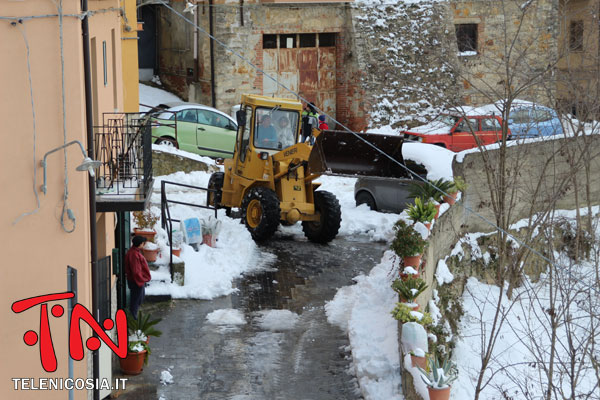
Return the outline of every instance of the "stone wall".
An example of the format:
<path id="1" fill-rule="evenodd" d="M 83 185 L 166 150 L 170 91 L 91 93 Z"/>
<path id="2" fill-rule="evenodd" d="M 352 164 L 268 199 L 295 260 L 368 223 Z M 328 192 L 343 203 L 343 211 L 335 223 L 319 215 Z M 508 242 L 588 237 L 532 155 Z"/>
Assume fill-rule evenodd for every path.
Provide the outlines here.
<path id="1" fill-rule="evenodd" d="M 518 187 L 518 196 L 510 221 L 515 222 L 530 215 L 530 206 L 538 201 L 542 203 L 551 198 L 556 201 L 556 209 L 575 209 L 577 197 L 580 207 L 587 206 L 585 199 L 590 198 L 590 205 L 600 205 L 600 134 L 592 136 L 516 145 L 507 148 L 507 158 L 509 162 L 517 165 L 521 171 L 513 183 Z M 466 232 L 493 232 L 493 228 L 467 209 L 473 210 L 490 221 L 495 222 L 490 204 L 490 196 L 484 166 L 484 156 L 478 152 L 465 155 L 463 163 L 453 162 L 454 176 L 463 176 L 468 186 L 460 201 L 454 205 L 435 222 L 423 258 L 421 277 L 426 281 L 429 288 L 416 299 L 423 310 L 433 298 L 433 291 L 438 290 L 439 297 L 460 298 L 467 278 L 474 275 L 493 284 L 493 277 L 485 276 L 490 273 L 489 268 L 480 268 L 479 261 L 471 259 L 468 248 L 461 264 L 453 258 L 448 261 L 448 265 L 456 276 L 452 284 L 439 287 L 435 278 L 438 261 L 449 256 L 456 243 Z M 403 369 L 402 376 L 404 396 L 408 400 L 421 400 L 412 387 L 412 376 Z M 568 161 L 569 153 L 576 159 L 586 154 L 592 162 L 587 173 L 582 164 L 574 169 Z M 486 153 L 492 164 L 496 164 L 500 150 L 491 150 Z M 455 319 L 451 324 L 455 324 L 460 316 L 460 306 L 454 301 L 454 306 L 452 312 Z M 550 190 L 565 181 L 571 183 L 564 186 L 565 190 L 556 191 Z M 539 184 L 544 189 L 538 197 L 531 189 Z M 574 188 L 574 176 L 581 184 L 576 195 Z M 548 164 L 550 167 L 542 173 L 541 164 Z M 591 192 L 586 193 L 585 183 Z M 449 304 L 439 304 L 441 309 Z"/>
<path id="2" fill-rule="evenodd" d="M 167 175 L 177 172 L 182 172 L 187 173 L 195 171 L 202 171 L 215 172 L 219 169 L 214 165 L 210 165 L 200 161 L 161 151 L 157 150 L 152 150 L 152 158 L 153 176 L 155 177 Z"/>
<path id="3" fill-rule="evenodd" d="M 502 0 L 484 1 L 479 0 L 471 1 L 453 0 L 451 4 L 452 12 L 452 20 L 454 24 L 477 24 L 477 54 L 473 55 L 459 56 L 460 62 L 458 76 L 465 103 L 477 105 L 492 103 L 506 96 L 506 92 L 520 90 L 519 98 L 554 105 L 548 91 L 553 92 L 551 75 L 545 76 L 542 72 L 550 65 L 554 64 L 558 56 L 558 0 L 536 0 L 528 2 L 515 2 Z"/>
<path id="4" fill-rule="evenodd" d="M 358 1 L 352 9 L 353 34 L 356 43 L 355 47 L 360 71 L 365 71 L 361 78 L 365 94 L 365 107 L 370 113 L 369 126 L 374 127 L 384 125 L 395 127 L 411 126 L 436 116 L 442 106 L 458 101 L 460 93 L 456 84 L 453 70 L 457 67 L 455 34 L 451 19 L 450 4 L 445 1 L 399 2 L 395 6 L 386 0 L 373 1 L 367 6 Z"/>

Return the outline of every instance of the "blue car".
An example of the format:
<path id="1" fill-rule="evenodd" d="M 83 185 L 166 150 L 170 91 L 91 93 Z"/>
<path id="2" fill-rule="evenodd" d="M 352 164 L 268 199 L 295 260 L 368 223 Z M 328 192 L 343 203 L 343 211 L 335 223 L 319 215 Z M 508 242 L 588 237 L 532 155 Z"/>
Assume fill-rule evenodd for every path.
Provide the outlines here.
<path id="1" fill-rule="evenodd" d="M 559 135 L 563 135 L 563 129 L 557 111 L 534 103 L 527 102 L 525 103 L 513 103 L 508 122 L 509 128 L 512 134 L 512 139 L 532 138 Z"/>

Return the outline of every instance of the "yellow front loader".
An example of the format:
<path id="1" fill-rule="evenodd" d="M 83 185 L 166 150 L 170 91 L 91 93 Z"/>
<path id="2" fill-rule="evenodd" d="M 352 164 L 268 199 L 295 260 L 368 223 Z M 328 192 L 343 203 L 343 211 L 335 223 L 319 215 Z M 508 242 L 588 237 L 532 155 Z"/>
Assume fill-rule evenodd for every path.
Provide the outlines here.
<path id="1" fill-rule="evenodd" d="M 241 108 L 237 114 L 239 128 L 233 158 L 224 160 L 224 172 L 214 173 L 210 178 L 208 187 L 217 191 L 208 193 L 207 203 L 222 208 L 239 208 L 244 222 L 255 241 L 264 241 L 274 234 L 280 223 L 288 225 L 301 221 L 306 237 L 313 242 L 328 243 L 336 237 L 341 223 L 341 213 L 339 203 L 334 194 L 324 191 L 316 191 L 320 184 L 313 181 L 322 174 L 324 167 L 323 156 L 315 143 L 320 131 L 312 126 L 308 118 L 302 118 L 302 104 L 298 101 L 243 94 Z"/>

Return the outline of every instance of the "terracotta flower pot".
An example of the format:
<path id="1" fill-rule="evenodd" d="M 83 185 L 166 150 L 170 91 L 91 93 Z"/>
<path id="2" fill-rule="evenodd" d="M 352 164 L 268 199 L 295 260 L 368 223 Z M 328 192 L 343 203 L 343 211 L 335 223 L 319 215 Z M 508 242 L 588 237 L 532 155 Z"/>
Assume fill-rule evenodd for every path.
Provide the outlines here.
<path id="1" fill-rule="evenodd" d="M 418 255 L 414 256 L 406 257 L 403 258 L 405 267 L 407 266 L 418 267 L 420 264 L 422 255 Z"/>
<path id="2" fill-rule="evenodd" d="M 181 253 L 181 249 L 179 248 L 173 248 L 172 250 L 172 254 L 175 256 L 179 257 Z"/>
<path id="3" fill-rule="evenodd" d="M 137 375 L 141 373 L 147 352 L 148 351 L 144 350 L 140 352 L 128 352 L 126 357 L 119 359 L 121 369 L 124 374 L 131 375 Z"/>
<path id="4" fill-rule="evenodd" d="M 459 192 L 452 192 L 454 193 L 449 193 L 449 196 L 444 195 L 443 198 L 444 202 L 449 203 L 447 204 L 452 205 L 455 203 L 458 193 Z"/>
<path id="5" fill-rule="evenodd" d="M 404 301 L 402 303 L 409 307 L 413 311 L 418 311 L 420 307 L 420 305 L 416 303 L 411 303 Z"/>
<path id="6" fill-rule="evenodd" d="M 429 395 L 430 400 L 449 400 L 450 396 L 450 387 L 439 389 L 428 387 Z"/>
<path id="7" fill-rule="evenodd" d="M 134 228 L 134 235 L 139 236 L 145 237 L 148 241 L 153 242 L 154 240 L 154 238 L 157 233 L 157 232 L 153 230 L 151 231 L 139 230 L 138 228 Z"/>
<path id="8" fill-rule="evenodd" d="M 417 366 L 425 370 L 426 370 L 427 364 L 427 362 L 426 357 L 419 357 L 411 354 L 411 359 L 412 365 L 413 367 L 417 367 Z"/>
<path id="9" fill-rule="evenodd" d="M 436 220 L 438 219 L 439 215 L 440 208 L 441 204 L 436 204 L 435 206 L 436 210 L 437 210 L 435 215 L 434 218 Z"/>
<path id="10" fill-rule="evenodd" d="M 428 229 L 429 232 L 431 229 L 431 224 L 433 223 L 429 222 L 424 222 L 425 227 Z"/>
<path id="11" fill-rule="evenodd" d="M 142 248 L 142 251 L 145 259 L 149 262 L 155 262 L 158 256 L 159 248 L 154 249 L 150 250 L 151 249 Z"/>
<path id="12" fill-rule="evenodd" d="M 206 235 L 202 235 L 202 244 L 205 244 L 211 247 L 215 247 L 216 245 L 216 236 L 214 235 L 208 234 Z"/>

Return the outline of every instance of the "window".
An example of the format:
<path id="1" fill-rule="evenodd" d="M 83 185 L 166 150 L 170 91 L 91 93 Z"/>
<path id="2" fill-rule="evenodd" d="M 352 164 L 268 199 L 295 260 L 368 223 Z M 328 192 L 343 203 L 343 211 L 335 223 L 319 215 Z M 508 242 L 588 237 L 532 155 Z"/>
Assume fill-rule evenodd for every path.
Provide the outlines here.
<path id="1" fill-rule="evenodd" d="M 252 120 L 252 107 L 245 107 L 246 119 L 246 123 L 243 129 L 244 129 L 243 133 L 241 137 L 240 150 L 239 158 L 242 163 L 245 162 L 246 154 L 249 143 Z"/>
<path id="2" fill-rule="evenodd" d="M 295 48 L 296 46 L 296 34 L 289 34 L 285 35 L 280 35 L 280 48 Z"/>
<path id="3" fill-rule="evenodd" d="M 186 122 L 197 123 L 197 114 L 195 109 L 190 109 L 186 110 L 182 110 L 178 112 L 177 113 L 177 120 L 180 122 Z"/>
<path id="4" fill-rule="evenodd" d="M 509 120 L 512 120 L 512 123 L 519 124 L 525 124 L 529 122 L 530 120 L 529 111 L 526 109 L 519 109 L 510 113 L 509 118 Z"/>
<path id="5" fill-rule="evenodd" d="M 300 34 L 300 47 L 303 48 L 316 47 L 316 34 Z"/>
<path id="6" fill-rule="evenodd" d="M 278 48 L 278 42 L 281 49 L 302 48 L 327 47 L 335 47 L 336 41 L 336 33 L 322 33 L 318 34 L 314 33 L 305 33 L 297 34 L 294 33 L 290 34 L 264 34 L 263 36 L 262 49 L 274 49 Z"/>
<path id="7" fill-rule="evenodd" d="M 533 111 L 533 117 L 535 122 L 545 122 L 553 119 L 554 117 L 551 111 L 545 110 L 541 110 L 537 109 Z"/>
<path id="8" fill-rule="evenodd" d="M 482 126 L 482 131 L 497 131 L 501 130 L 500 124 L 498 120 L 495 118 L 485 118 L 481 120 Z"/>
<path id="9" fill-rule="evenodd" d="M 104 82 L 104 86 L 108 86 L 108 80 L 107 61 L 107 46 L 106 41 L 103 41 L 102 45 L 103 57 L 103 70 Z"/>
<path id="10" fill-rule="evenodd" d="M 206 111 L 204 112 L 210 116 L 210 125 L 214 126 L 219 128 L 228 129 L 230 123 L 229 119 L 222 115 L 214 112 Z"/>
<path id="11" fill-rule="evenodd" d="M 580 20 L 578 21 L 571 21 L 570 25 L 569 36 L 569 47 L 571 51 L 583 51 L 583 44 L 584 22 Z"/>
<path id="12" fill-rule="evenodd" d="M 273 34 L 265 35 L 267 34 L 263 35 L 263 49 L 276 48 L 277 48 L 277 35 L 271 35 Z"/>
<path id="13" fill-rule="evenodd" d="M 335 33 L 320 33 L 319 36 L 319 47 L 335 47 Z"/>
<path id="14" fill-rule="evenodd" d="M 455 132 L 466 132 L 470 133 L 478 130 L 478 121 L 475 119 L 471 118 L 467 119 L 463 119 L 459 124 L 456 129 Z"/>
<path id="15" fill-rule="evenodd" d="M 462 53 L 463 52 L 468 52 L 477 51 L 477 36 L 478 24 L 455 24 L 455 30 L 457 39 L 458 51 Z"/>

